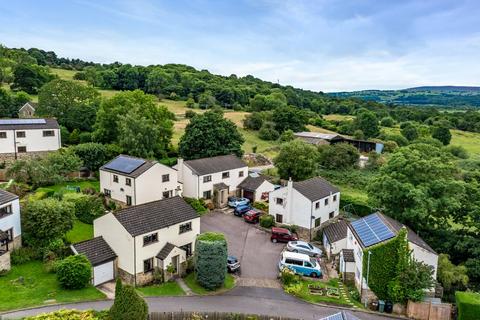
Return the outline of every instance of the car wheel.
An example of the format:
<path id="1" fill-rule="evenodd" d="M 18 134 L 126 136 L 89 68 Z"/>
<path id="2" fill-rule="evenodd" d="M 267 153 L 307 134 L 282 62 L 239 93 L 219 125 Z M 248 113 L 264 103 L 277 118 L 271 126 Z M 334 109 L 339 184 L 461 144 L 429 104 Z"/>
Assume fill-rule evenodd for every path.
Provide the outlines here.
<path id="1" fill-rule="evenodd" d="M 273 239 L 271 240 L 273 243 L 277 243 L 277 239 Z"/>
<path id="2" fill-rule="evenodd" d="M 317 277 L 317 274 L 313 272 L 313 273 L 310 274 L 310 277 L 315 278 Z"/>

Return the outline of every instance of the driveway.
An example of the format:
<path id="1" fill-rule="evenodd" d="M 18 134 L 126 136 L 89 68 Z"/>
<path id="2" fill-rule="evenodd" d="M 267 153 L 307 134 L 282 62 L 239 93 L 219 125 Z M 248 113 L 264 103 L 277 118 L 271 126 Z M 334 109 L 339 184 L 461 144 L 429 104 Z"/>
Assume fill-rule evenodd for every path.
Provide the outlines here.
<path id="1" fill-rule="evenodd" d="M 242 218 L 237 217 L 230 213 L 225 213 L 221 211 L 216 211 L 201 217 L 201 232 L 211 231 L 224 233 L 227 239 L 228 247 L 228 253 L 235 256 L 240 259 L 241 265 L 241 278 L 248 279 L 247 284 L 255 286 L 255 278 L 261 283 L 260 279 L 269 280 L 275 280 L 278 274 L 278 270 L 277 266 L 284 244 L 275 244 L 270 242 L 270 234 L 260 230 L 248 223 L 244 222 Z"/>

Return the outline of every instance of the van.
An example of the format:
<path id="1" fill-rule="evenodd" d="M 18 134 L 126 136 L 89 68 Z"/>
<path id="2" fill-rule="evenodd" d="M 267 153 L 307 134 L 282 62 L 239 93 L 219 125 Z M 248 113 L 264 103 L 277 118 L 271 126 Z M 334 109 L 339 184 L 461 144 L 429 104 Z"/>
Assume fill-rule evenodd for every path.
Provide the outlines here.
<path id="1" fill-rule="evenodd" d="M 314 277 L 322 277 L 322 273 L 320 265 L 318 261 L 314 258 L 307 256 L 309 255 L 299 253 L 284 251 L 282 255 L 281 259 L 278 265 L 280 271 L 285 267 L 290 269 L 298 275 Z"/>

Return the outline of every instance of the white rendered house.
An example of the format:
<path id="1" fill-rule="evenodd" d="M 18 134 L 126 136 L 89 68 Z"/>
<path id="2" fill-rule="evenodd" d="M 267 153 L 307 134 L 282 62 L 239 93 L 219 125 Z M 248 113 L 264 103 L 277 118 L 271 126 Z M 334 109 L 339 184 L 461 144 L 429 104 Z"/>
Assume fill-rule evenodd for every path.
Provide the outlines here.
<path id="1" fill-rule="evenodd" d="M 10 270 L 10 252 L 14 249 L 21 247 L 21 223 L 19 199 L 16 195 L 0 189 L 0 270 Z"/>
<path id="2" fill-rule="evenodd" d="M 264 201 L 268 201 L 269 193 L 275 190 L 275 186 L 270 182 L 263 176 L 254 173 L 248 175 L 238 186 L 241 192 L 240 196 L 247 198 L 252 202 Z"/>
<path id="3" fill-rule="evenodd" d="M 19 118 L 32 118 L 34 117 L 37 106 L 37 104 L 33 102 L 27 102 L 19 109 L 18 114 Z"/>
<path id="4" fill-rule="evenodd" d="M 180 194 L 181 190 L 177 180 L 177 171 L 169 167 L 154 161 L 124 155 L 120 155 L 100 168 L 100 190 L 108 197 L 125 204 L 130 205 L 137 205 L 161 199 L 173 197 Z"/>

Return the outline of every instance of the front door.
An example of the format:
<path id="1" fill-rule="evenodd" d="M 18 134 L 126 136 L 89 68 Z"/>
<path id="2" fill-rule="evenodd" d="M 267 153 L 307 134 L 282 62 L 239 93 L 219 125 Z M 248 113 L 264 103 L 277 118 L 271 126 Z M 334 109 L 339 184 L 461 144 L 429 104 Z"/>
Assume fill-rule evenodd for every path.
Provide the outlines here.
<path id="1" fill-rule="evenodd" d="M 177 256 L 172 257 L 172 266 L 173 266 L 175 271 L 174 271 L 173 275 L 174 273 L 175 275 L 179 273 L 179 255 L 175 255 Z"/>

